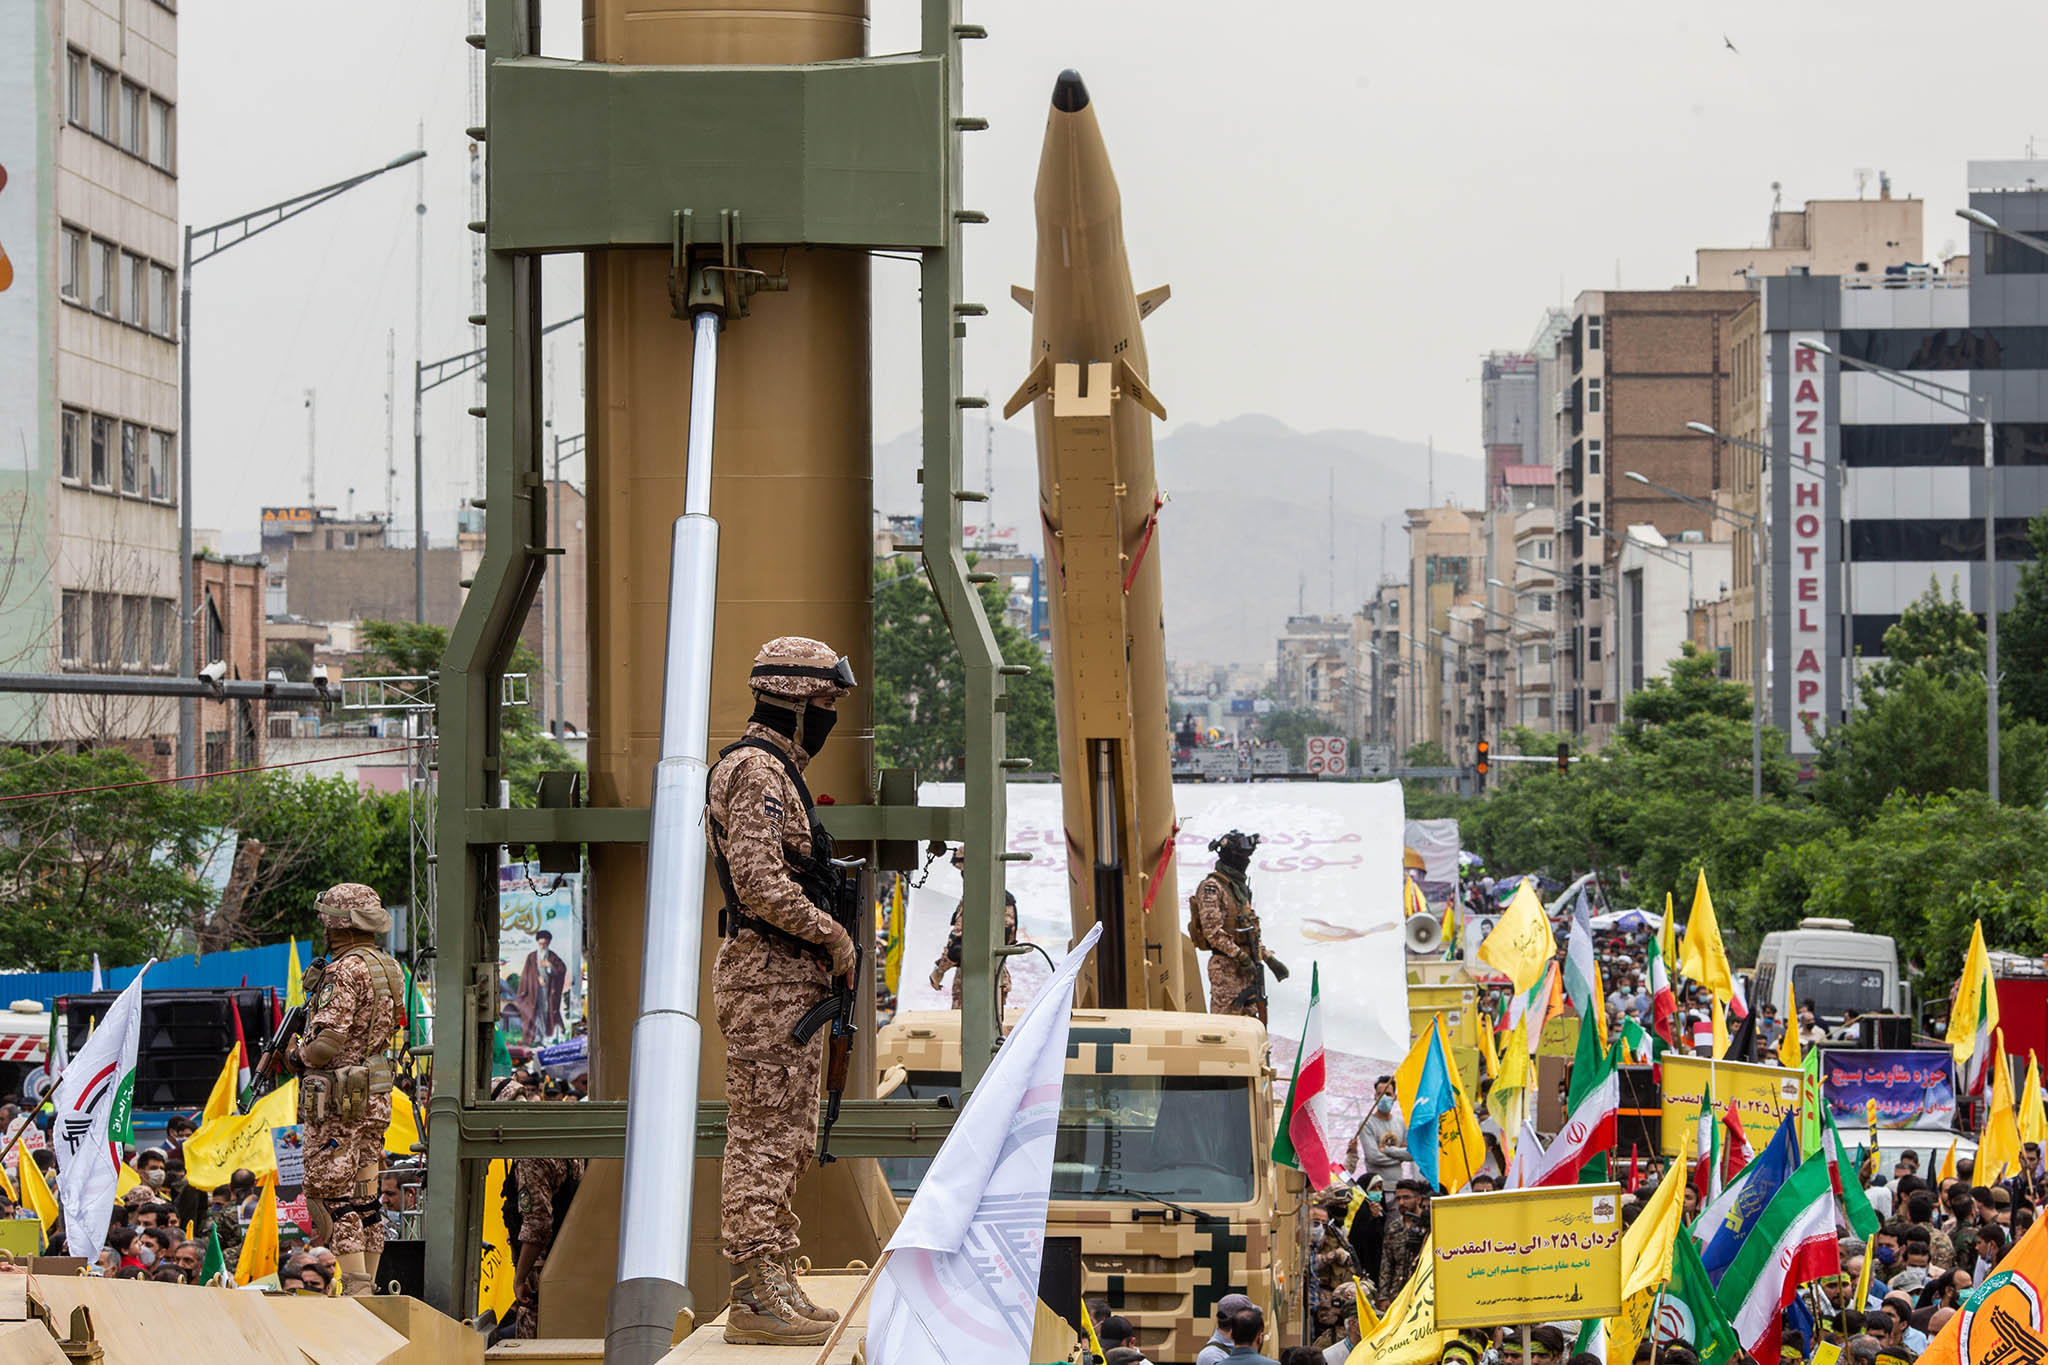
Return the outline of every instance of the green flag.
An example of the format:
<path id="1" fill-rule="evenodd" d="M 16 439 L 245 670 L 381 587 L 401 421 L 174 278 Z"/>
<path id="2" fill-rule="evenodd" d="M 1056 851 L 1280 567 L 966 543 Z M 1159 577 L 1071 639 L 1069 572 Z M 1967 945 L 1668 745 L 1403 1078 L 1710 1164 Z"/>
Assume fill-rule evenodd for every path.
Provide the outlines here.
<path id="1" fill-rule="evenodd" d="M 1867 1242 L 1883 1222 L 1865 1196 L 1858 1174 L 1859 1167 L 1849 1163 L 1830 1111 L 1824 1108 L 1826 1140 L 1830 1145 L 1830 1173 L 1835 1192 L 1847 1222 L 1857 1238 Z"/>
<path id="2" fill-rule="evenodd" d="M 1691 1235 L 1679 1235 L 1675 1240 L 1671 1274 L 1652 1330 L 1667 1341 L 1677 1335 L 1698 1354 L 1700 1365 L 1729 1365 L 1741 1354 L 1735 1331 L 1722 1310 Z"/>
<path id="3" fill-rule="evenodd" d="M 203 1257 L 199 1283 L 203 1285 L 213 1285 L 226 1267 L 224 1255 L 218 1237 L 218 1229 L 209 1222 L 207 1246 Z"/>
<path id="4" fill-rule="evenodd" d="M 405 968 L 405 977 L 407 1025 L 407 1046 L 414 1048 L 425 1046 L 428 1040 L 429 1013 L 411 966 Z"/>
<path id="5" fill-rule="evenodd" d="M 491 1071 L 493 1079 L 500 1079 L 511 1076 L 512 1071 L 512 1061 L 502 1024 L 494 1028 L 493 1037 Z"/>

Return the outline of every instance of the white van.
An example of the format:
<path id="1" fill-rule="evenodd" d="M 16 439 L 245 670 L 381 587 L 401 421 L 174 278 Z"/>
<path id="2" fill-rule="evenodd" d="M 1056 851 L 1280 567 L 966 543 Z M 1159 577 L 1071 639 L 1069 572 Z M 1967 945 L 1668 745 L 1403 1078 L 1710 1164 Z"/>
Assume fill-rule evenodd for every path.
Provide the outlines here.
<path id="1" fill-rule="evenodd" d="M 1811 1004 L 1820 1023 L 1830 1028 L 1841 1023 L 1847 1012 L 1909 1012 L 1902 988 L 1895 942 L 1889 936 L 1856 932 L 1850 921 L 1830 918 L 1806 918 L 1797 929 L 1766 934 L 1759 949 L 1750 998 L 1752 1005 L 1775 1004 L 1781 1019 L 1793 1019 L 1798 1008 Z"/>

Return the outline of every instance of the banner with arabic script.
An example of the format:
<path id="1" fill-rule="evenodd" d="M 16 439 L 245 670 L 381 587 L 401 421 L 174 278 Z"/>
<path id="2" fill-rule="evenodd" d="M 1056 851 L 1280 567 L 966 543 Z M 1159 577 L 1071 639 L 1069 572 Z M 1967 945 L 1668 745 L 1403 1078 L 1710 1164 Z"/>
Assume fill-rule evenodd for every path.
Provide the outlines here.
<path id="1" fill-rule="evenodd" d="M 1606 1318 L 1619 1314 L 1622 1300 L 1620 1187 L 1617 1183 L 1460 1195 L 1432 1201 L 1436 1323 L 1439 1329 Z"/>
<path id="2" fill-rule="evenodd" d="M 1847 1132 L 1866 1128 L 1867 1102 L 1876 1101 L 1878 1127 L 1888 1129 L 1950 1129 L 1957 1113 L 1952 1061 L 1948 1051 L 1826 1050 L 1821 1057 L 1822 1094 L 1838 1126 Z"/>
<path id="3" fill-rule="evenodd" d="M 1688 1132 L 1700 1109 L 1702 1097 L 1711 1083 L 1717 1112 L 1733 1102 L 1753 1146 L 1760 1150 L 1776 1130 L 1785 1112 L 1799 1108 L 1803 1078 L 1800 1072 L 1767 1065 L 1710 1061 L 1703 1057 L 1684 1057 L 1667 1053 L 1662 1062 L 1661 1103 L 1661 1154 L 1675 1156 L 1681 1135 Z"/>

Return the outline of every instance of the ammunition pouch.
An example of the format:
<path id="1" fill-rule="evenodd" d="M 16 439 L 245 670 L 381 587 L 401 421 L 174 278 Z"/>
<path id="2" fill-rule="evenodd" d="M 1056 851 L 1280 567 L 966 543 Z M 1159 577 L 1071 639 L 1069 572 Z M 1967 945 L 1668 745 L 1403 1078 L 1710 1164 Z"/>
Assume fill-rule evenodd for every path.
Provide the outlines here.
<path id="1" fill-rule="evenodd" d="M 779 761 L 802 800 L 809 824 L 811 853 L 802 853 L 785 843 L 782 853 L 793 881 L 808 901 L 835 921 L 858 943 L 860 931 L 860 900 L 857 879 L 835 863 L 836 845 L 815 814 L 812 798 L 801 775 L 787 755 L 764 740 L 750 736 L 720 751 L 720 761 L 739 749 L 752 748 L 766 752 Z M 722 824 L 707 814 L 712 834 L 713 863 L 726 901 L 719 911 L 719 933 L 728 939 L 748 929 L 792 949 L 813 954 L 829 966 L 830 954 L 823 944 L 802 938 L 747 912 L 734 885 L 723 848 L 726 835 Z"/>
<path id="2" fill-rule="evenodd" d="M 336 1073 L 329 1070 L 309 1070 L 299 1076 L 297 1120 L 300 1124 L 324 1122 L 335 1104 Z"/>
<path id="3" fill-rule="evenodd" d="M 360 1065 L 307 1071 L 300 1078 L 298 1121 L 302 1123 L 321 1122 L 334 1118 L 346 1123 L 357 1123 L 367 1118 L 371 1097 L 389 1094 L 393 1088 L 393 1072 L 388 1054 L 375 1054 Z"/>

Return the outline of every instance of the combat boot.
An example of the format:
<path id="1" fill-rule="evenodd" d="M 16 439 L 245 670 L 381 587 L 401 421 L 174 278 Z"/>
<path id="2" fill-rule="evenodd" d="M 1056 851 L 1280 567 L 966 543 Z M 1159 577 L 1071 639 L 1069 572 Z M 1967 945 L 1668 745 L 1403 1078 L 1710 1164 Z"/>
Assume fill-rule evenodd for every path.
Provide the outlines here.
<path id="1" fill-rule="evenodd" d="M 801 1286 L 798 1268 L 808 1269 L 808 1262 L 791 1255 L 767 1257 L 780 1275 L 778 1286 L 785 1299 L 798 1314 L 815 1322 L 836 1323 L 841 1315 L 837 1311 L 817 1304 L 810 1299 Z"/>
<path id="2" fill-rule="evenodd" d="M 770 1257 L 761 1255 L 737 1263 L 731 1289 L 731 1305 L 723 1339 L 729 1344 L 753 1344 L 779 1346 L 809 1346 L 823 1344 L 831 1333 L 831 1323 L 815 1321 L 797 1312 L 780 1289 L 781 1267 Z"/>

